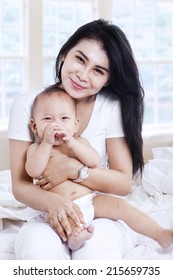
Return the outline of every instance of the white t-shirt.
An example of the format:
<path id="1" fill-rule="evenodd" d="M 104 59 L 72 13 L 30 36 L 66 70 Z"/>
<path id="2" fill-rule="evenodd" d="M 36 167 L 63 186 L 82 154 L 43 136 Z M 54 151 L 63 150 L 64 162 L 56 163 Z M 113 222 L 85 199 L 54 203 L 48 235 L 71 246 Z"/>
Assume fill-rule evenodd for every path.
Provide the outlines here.
<path id="1" fill-rule="evenodd" d="M 91 117 L 87 127 L 81 136 L 85 137 L 98 152 L 100 156 L 101 160 L 101 166 L 106 168 L 107 164 L 107 156 L 105 143 L 105 139 L 109 138 L 120 137 L 124 136 L 122 125 L 121 117 L 121 113 L 119 101 L 111 100 L 107 94 L 107 96 L 100 93 L 96 97 L 95 103 Z M 12 106 L 9 124 L 8 137 L 11 139 L 13 139 L 32 142 L 33 140 L 30 134 L 29 125 L 30 120 L 31 106 L 34 99 L 37 94 L 43 90 L 42 88 L 27 94 L 19 95 L 16 99 Z"/>

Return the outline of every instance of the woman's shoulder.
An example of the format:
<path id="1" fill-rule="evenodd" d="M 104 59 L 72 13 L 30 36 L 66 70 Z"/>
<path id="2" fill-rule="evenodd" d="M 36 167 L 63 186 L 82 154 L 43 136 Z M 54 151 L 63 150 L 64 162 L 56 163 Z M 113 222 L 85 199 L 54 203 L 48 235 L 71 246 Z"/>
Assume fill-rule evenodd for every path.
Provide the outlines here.
<path id="1" fill-rule="evenodd" d="M 8 137 L 12 139 L 15 139 L 25 141 L 32 141 L 32 137 L 31 136 L 29 128 L 28 130 L 28 125 L 30 121 L 31 113 L 31 107 L 35 97 L 39 92 L 43 90 L 43 88 L 40 88 L 24 94 L 22 94 L 18 95 L 14 101 L 11 108 L 10 113 L 9 123 L 8 132 Z"/>
<path id="2" fill-rule="evenodd" d="M 120 102 L 117 96 L 114 94 L 110 92 L 109 93 L 105 91 L 101 91 L 98 95 L 97 93 L 97 105 L 100 106 L 107 108 L 115 108 L 120 107 Z"/>

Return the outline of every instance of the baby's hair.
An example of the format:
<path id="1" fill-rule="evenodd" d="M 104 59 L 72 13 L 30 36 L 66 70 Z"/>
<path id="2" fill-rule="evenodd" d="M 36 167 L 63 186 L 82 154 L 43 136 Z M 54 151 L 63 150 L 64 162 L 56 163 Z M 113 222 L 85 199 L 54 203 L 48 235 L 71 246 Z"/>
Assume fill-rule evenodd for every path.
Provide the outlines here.
<path id="1" fill-rule="evenodd" d="M 69 96 L 69 100 L 70 98 L 71 100 L 74 105 L 75 111 L 76 109 L 76 102 L 73 98 L 68 95 L 64 89 L 59 86 L 59 83 L 56 83 L 52 85 L 47 87 L 41 92 L 36 96 L 33 102 L 31 109 L 31 118 L 35 117 L 34 116 L 34 113 L 37 103 L 39 100 L 41 98 L 45 96 L 51 97 L 49 96 L 56 94 L 57 94 L 57 95 L 61 93 L 64 93 Z"/>

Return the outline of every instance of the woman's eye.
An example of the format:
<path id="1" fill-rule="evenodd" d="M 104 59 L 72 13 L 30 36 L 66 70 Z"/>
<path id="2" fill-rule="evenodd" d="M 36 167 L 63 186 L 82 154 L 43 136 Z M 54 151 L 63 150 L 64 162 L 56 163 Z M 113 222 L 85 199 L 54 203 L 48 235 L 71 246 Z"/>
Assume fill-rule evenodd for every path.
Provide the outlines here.
<path id="1" fill-rule="evenodd" d="M 104 73 L 101 69 L 97 68 L 96 67 L 95 72 L 101 75 L 104 75 Z"/>
<path id="2" fill-rule="evenodd" d="M 80 62 L 84 63 L 85 62 L 83 58 L 80 56 L 76 55 L 76 59 Z"/>

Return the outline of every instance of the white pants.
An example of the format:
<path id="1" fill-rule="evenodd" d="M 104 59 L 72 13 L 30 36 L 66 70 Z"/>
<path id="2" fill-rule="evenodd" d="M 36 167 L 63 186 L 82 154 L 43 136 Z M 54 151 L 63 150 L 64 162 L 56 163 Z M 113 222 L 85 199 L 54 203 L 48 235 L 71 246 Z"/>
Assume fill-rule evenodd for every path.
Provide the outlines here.
<path id="1" fill-rule="evenodd" d="M 97 219 L 92 221 L 92 224 L 94 224 L 95 230 L 92 238 L 85 242 L 84 246 L 79 249 L 75 251 L 71 252 L 66 244 L 63 243 L 58 235 L 49 224 L 44 221 L 44 219 L 40 219 L 25 224 L 21 229 L 16 239 L 15 248 L 16 258 L 18 259 L 33 260 L 37 259 L 38 260 L 44 259 L 51 260 L 67 260 L 71 259 L 75 260 L 94 259 L 92 260 L 111 259 L 122 259 L 126 252 L 132 248 L 136 242 L 136 233 L 133 231 L 124 223 L 120 221 L 114 221 L 107 219 Z M 74 202 L 83 208 L 85 204 L 85 211 L 90 204 L 91 208 L 91 199 L 88 199 L 88 195 L 87 199 L 83 198 L 75 201 Z M 92 210 L 90 215 L 89 220 L 92 216 Z"/>

